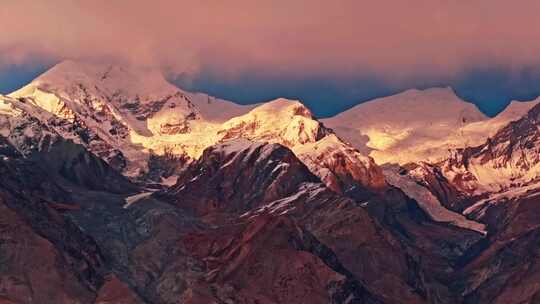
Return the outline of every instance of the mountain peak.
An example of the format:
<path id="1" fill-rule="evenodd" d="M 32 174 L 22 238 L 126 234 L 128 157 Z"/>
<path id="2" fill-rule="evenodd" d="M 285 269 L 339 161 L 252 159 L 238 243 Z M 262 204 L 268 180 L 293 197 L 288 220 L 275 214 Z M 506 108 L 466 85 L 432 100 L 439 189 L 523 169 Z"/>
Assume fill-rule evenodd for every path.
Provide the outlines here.
<path id="1" fill-rule="evenodd" d="M 397 95 L 424 95 L 446 97 L 457 97 L 457 99 L 462 101 L 464 100 L 459 99 L 453 88 L 449 86 L 445 86 L 447 87 L 434 87 L 423 89 L 419 89 L 415 88 L 403 91 L 403 92 L 396 94 Z"/>
<path id="2" fill-rule="evenodd" d="M 475 105 L 461 100 L 449 86 L 445 88 L 433 88 L 422 90 L 413 89 L 391 96 L 376 99 L 358 105 L 349 110 L 323 121 L 326 125 L 335 130 L 342 137 L 353 144 L 361 151 L 369 153 L 380 163 L 392 162 L 405 163 L 419 159 L 434 157 L 434 160 L 446 155 L 448 147 L 445 137 L 440 135 L 453 134 L 466 125 L 488 119 Z"/>
<path id="3" fill-rule="evenodd" d="M 488 119 L 474 104 L 466 102 L 457 96 L 452 88 L 446 87 L 444 88 L 431 88 L 423 90 L 412 89 L 390 96 L 378 98 L 358 105 L 329 119 L 330 120 L 335 118 L 340 121 L 344 119 L 355 119 L 362 117 L 361 121 L 364 125 L 369 124 L 394 123 L 404 125 L 417 124 L 432 124 L 441 121 L 465 121 L 470 122 Z"/>
<path id="4" fill-rule="evenodd" d="M 134 95 L 145 95 L 168 94 L 180 90 L 169 83 L 158 69 L 133 66 L 102 63 L 97 63 L 81 61 L 66 60 L 58 64 L 43 74 L 37 77 L 28 87 L 39 87 L 46 90 L 52 89 L 68 89 L 74 86 L 83 86 L 89 88 L 97 88 L 105 93 L 112 94 L 123 92 L 128 92 Z M 13 93 L 15 95 L 20 94 L 23 89 Z"/>
<path id="5" fill-rule="evenodd" d="M 276 141 L 290 147 L 297 144 L 303 144 L 307 142 L 314 142 L 320 139 L 324 132 L 324 128 L 313 116 L 310 110 L 299 101 L 280 98 L 260 105 L 244 115 L 235 117 L 224 123 L 220 133 L 223 139 L 227 139 L 241 136 L 256 140 L 272 141 Z"/>
<path id="6" fill-rule="evenodd" d="M 508 106 L 501 112 L 493 118 L 497 120 L 512 121 L 519 119 L 525 115 L 530 110 L 536 105 L 540 103 L 540 98 L 530 101 L 520 101 L 512 100 Z"/>
<path id="7" fill-rule="evenodd" d="M 293 116 L 297 115 L 302 116 L 308 118 L 313 118 L 312 112 L 302 102 L 298 100 L 293 100 L 285 98 L 280 98 L 267 102 L 256 108 L 252 112 L 256 113 L 259 112 L 264 112 L 276 114 L 289 114 L 286 116 Z"/>
<path id="8" fill-rule="evenodd" d="M 281 144 L 291 149 L 328 187 L 337 192 L 345 192 L 358 185 L 371 189 L 376 189 L 384 187 L 384 181 L 380 169 L 376 166 L 371 158 L 364 156 L 340 139 L 316 119 L 312 115 L 310 110 L 300 102 L 281 98 L 264 104 L 241 116 L 236 117 L 224 123 L 218 133 L 221 141 L 242 137 L 252 140 Z"/>

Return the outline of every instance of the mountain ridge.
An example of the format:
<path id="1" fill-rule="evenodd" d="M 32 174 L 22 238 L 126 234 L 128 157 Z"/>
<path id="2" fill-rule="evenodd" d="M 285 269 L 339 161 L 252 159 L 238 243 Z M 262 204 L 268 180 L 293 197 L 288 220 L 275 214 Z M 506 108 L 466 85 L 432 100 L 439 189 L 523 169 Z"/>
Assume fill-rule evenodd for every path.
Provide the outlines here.
<path id="1" fill-rule="evenodd" d="M 11 96 L 0 96 L 0 170 L 6 178 L 0 179 L 0 232 L 0 249 L 8 251 L 6 267 L 0 267 L 0 301 L 32 303 L 31 290 L 38 296 L 48 291 L 47 278 L 52 278 L 51 295 L 44 303 L 71 303 L 96 304 L 110 297 L 124 303 L 307 303 L 439 303 L 521 303 L 539 300 L 537 253 L 539 218 L 536 204 L 540 189 L 537 182 L 540 104 L 514 104 L 494 123 L 458 99 L 451 89 L 411 90 L 385 103 L 389 106 L 374 105 L 372 111 L 341 121 L 388 125 L 384 132 L 396 131 L 419 136 L 417 144 L 431 137 L 450 137 L 478 127 L 478 138 L 438 155 L 440 162 L 418 156 L 413 163 L 379 166 L 370 156 L 355 148 L 298 100 L 277 99 L 254 107 L 237 107 L 203 95 L 194 96 L 167 83 L 163 76 L 125 67 L 94 66 L 78 68 L 77 62 L 68 62 Z M 41 261 L 41 267 L 24 268 L 22 261 Z M 501 183 L 492 184 L 485 176 L 499 176 Z M 404 149 L 388 150 L 400 157 L 408 152 Z M 28 250 L 22 245 L 26 240 L 37 250 Z M 132 177 L 133 168 L 148 170 Z"/>
<path id="2" fill-rule="evenodd" d="M 104 65 L 92 65 L 68 61 L 55 67 L 28 85 L 9 96 L 31 104 L 61 120 L 51 124 L 56 131 L 86 146 L 128 176 L 139 178 L 152 175 L 156 182 L 175 173 L 167 169 L 173 163 L 180 170 L 199 157 L 205 148 L 224 140 L 240 137 L 282 144 L 301 151 L 302 158 L 316 160 L 312 154 L 333 153 L 335 161 L 331 162 L 309 161 L 310 170 L 322 178 L 325 183 L 336 191 L 343 192 L 360 185 L 372 189 L 384 188 L 383 175 L 370 158 L 356 152 L 335 136 L 329 136 L 333 132 L 318 121 L 307 107 L 298 101 L 278 99 L 256 106 L 237 106 L 222 100 L 210 100 L 210 96 L 192 94 L 178 89 L 166 81 L 158 71 L 132 70 L 127 68 Z M 305 145 L 318 145 L 324 137 L 324 151 L 319 153 L 316 147 L 312 149 L 301 149 Z M 80 128 L 76 131 L 62 128 L 76 123 Z M 228 119 L 219 122 L 219 117 Z M 209 108 L 212 112 L 206 113 Z"/>
<path id="3" fill-rule="evenodd" d="M 436 162 L 444 159 L 450 156 L 449 150 L 481 144 L 484 139 L 493 135 L 496 131 L 512 121 L 518 119 L 539 101 L 523 102 L 512 101 L 506 109 L 493 118 L 489 118 L 479 111 L 476 106 L 459 98 L 450 87 L 419 90 L 412 89 L 392 96 L 378 98 L 358 105 L 333 117 L 321 120 L 361 151 L 373 157 L 378 164 L 389 163 L 397 163 L 403 165 L 409 162 L 425 161 Z"/>

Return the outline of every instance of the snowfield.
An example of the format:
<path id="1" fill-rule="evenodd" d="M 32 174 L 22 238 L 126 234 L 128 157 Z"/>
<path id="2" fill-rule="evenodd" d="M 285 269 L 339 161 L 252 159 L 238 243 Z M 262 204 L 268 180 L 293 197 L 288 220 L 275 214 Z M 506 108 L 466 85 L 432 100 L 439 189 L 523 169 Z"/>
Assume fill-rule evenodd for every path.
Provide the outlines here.
<path id="1" fill-rule="evenodd" d="M 420 161 L 437 162 L 448 158 L 453 149 L 479 145 L 505 125 L 512 121 L 519 119 L 540 101 L 520 102 L 514 101 L 502 112 L 495 117 L 489 118 L 479 111 L 476 106 L 459 98 L 451 88 L 435 88 L 423 90 L 409 90 L 399 94 L 370 101 L 356 106 L 331 118 L 321 120 L 327 126 L 335 130 L 338 135 L 352 144 L 361 151 L 373 157 L 378 164 L 391 163 L 403 164 Z"/>

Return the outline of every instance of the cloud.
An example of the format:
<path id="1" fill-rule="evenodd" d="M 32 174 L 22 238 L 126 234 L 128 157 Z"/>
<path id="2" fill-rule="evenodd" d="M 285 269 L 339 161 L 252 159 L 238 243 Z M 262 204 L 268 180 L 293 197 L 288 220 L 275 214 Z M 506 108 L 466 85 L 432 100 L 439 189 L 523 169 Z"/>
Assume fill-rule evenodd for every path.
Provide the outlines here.
<path id="1" fill-rule="evenodd" d="M 535 0 L 508 1 L 504 0 L 479 0 L 461 1 L 439 0 L 324 0 L 249 0 L 144 1 L 132 0 L 99 0 L 89 1 L 57 0 L 40 1 L 30 0 L 0 0 L 0 64 L 23 62 L 30 60 L 58 60 L 64 58 L 77 58 L 118 60 L 147 65 L 158 65 L 173 73 L 196 73 L 202 69 L 211 70 L 227 80 L 247 72 L 301 79 L 307 75 L 327 75 L 338 78 L 359 74 L 372 74 L 392 82 L 400 82 L 420 77 L 455 78 L 472 66 L 498 64 L 518 69 L 525 66 L 538 65 L 540 58 L 540 19 L 536 16 L 540 8 L 540 2 Z"/>

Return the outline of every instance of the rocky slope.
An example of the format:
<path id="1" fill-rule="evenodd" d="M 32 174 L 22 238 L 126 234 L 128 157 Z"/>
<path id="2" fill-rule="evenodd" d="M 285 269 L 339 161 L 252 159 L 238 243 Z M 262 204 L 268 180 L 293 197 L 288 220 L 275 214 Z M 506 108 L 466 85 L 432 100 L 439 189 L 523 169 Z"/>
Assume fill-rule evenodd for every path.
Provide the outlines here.
<path id="1" fill-rule="evenodd" d="M 291 151 L 280 145 L 276 144 L 255 143 L 244 139 L 234 139 L 206 149 L 201 158 L 190 166 L 179 178 L 177 184 L 168 191 L 168 195 L 178 197 L 176 204 L 196 212 L 197 216 L 213 218 L 215 214 L 230 213 L 239 215 L 249 210 L 286 196 L 295 194 L 300 184 L 304 182 L 315 182 L 319 181 L 294 155 Z M 223 184 L 225 180 L 230 180 L 230 185 Z M 245 189 L 252 189 L 252 191 L 245 191 Z M 199 195 L 204 192 L 204 196 Z"/>
<path id="2" fill-rule="evenodd" d="M 106 260 L 96 241 L 70 218 L 65 216 L 66 212 L 80 209 L 75 189 L 110 191 L 118 193 L 126 193 L 136 188 L 119 174 L 106 165 L 103 161 L 70 142 L 58 137 L 54 138 L 54 132 L 33 133 L 37 130 L 45 130 L 44 126 L 36 127 L 37 121 L 28 121 L 26 125 L 22 124 L 13 127 L 26 138 L 12 136 L 7 138 L 0 136 L 0 206 L 2 210 L 0 218 L 0 243 L 3 265 L 0 270 L 0 299 L 7 303 L 93 303 L 100 297 L 108 297 L 110 293 L 107 288 L 118 279 L 108 269 Z M 138 303 L 138 297 L 130 290 L 125 290 L 120 298 L 129 298 L 131 303 Z"/>
<path id="3" fill-rule="evenodd" d="M 31 117 L 9 117 L 10 126 L 8 137 L 0 136 L 0 171 L 3 177 L 0 181 L 0 206 L 2 210 L 1 241 L 3 266 L 0 271 L 0 299 L 10 303 L 173 303 L 170 298 L 166 301 L 167 296 L 178 299 L 176 289 L 161 286 L 174 279 L 174 273 L 161 273 L 166 266 L 179 266 L 169 263 L 167 257 L 180 255 L 176 250 L 169 250 L 187 230 L 197 226 L 166 204 L 158 202 L 150 202 L 144 205 L 126 206 L 140 189 L 82 146 L 66 140 Z"/>
<path id="4" fill-rule="evenodd" d="M 412 179 L 431 193 L 447 208 L 464 215 L 469 219 L 484 225 L 488 236 L 467 253 L 462 261 L 463 265 L 454 274 L 456 282 L 451 287 L 461 291 L 464 303 L 536 303 L 539 298 L 537 260 L 535 245 L 539 223 L 536 205 L 540 188 L 538 181 L 538 119 L 540 108 L 535 101 L 517 106 L 514 102 L 505 112 L 499 114 L 507 117 L 493 119 L 503 120 L 508 118 L 512 120 L 498 130 L 482 144 L 452 151 L 451 156 L 441 162 L 431 164 L 425 163 L 404 165 L 402 174 Z"/>
<path id="5" fill-rule="evenodd" d="M 100 303 L 106 299 L 122 303 L 208 303 L 224 301 L 253 302 L 251 301 L 301 303 L 307 298 L 313 299 L 314 303 L 342 303 L 347 299 L 374 299 L 336 260 L 335 255 L 296 223 L 286 218 L 260 215 L 245 221 L 236 216 L 221 215 L 228 221 L 218 227 L 206 225 L 193 206 L 184 205 L 179 209 L 147 196 L 135 195 L 124 192 L 114 193 L 109 189 L 91 189 L 84 178 L 72 180 L 79 165 L 86 169 L 80 172 L 91 172 L 94 165 L 79 157 L 76 165 L 51 166 L 41 160 L 56 156 L 60 152 L 69 153 L 75 149 L 64 146 L 59 150 L 42 149 L 29 151 L 26 157 L 17 151 L 21 148 L 3 140 L 0 167 L 4 178 L 0 183 L 0 201 L 4 210 L 2 237 L 8 239 L 1 244 L 7 253 L 0 296 L 7 301 L 15 303 L 34 303 L 47 293 L 47 300 L 39 303 Z M 262 166 L 277 164 L 279 169 L 293 163 L 288 172 L 302 182 L 311 183 L 318 181 L 290 151 L 280 146 L 255 144 L 258 148 L 251 153 L 263 158 Z M 269 201 L 282 198 L 297 192 L 286 177 L 273 181 L 271 171 L 258 172 L 259 176 L 274 182 L 275 195 L 266 197 Z M 253 267 L 262 261 L 266 261 L 274 267 L 281 265 L 278 272 L 259 265 L 262 272 L 253 272 Z M 263 193 L 258 183 L 249 184 L 248 179 L 244 185 L 247 193 Z M 245 172 L 246 168 L 235 163 L 230 165 L 229 172 Z M 128 182 L 118 175 L 106 184 Z M 221 169 L 230 160 L 226 158 L 215 162 Z M 203 177 L 223 180 L 224 176 L 210 174 Z M 227 192 L 240 186 L 233 182 Z M 262 292 L 261 288 L 268 284 L 274 286 Z M 209 252 L 204 248 L 213 243 Z M 221 151 L 220 146 L 209 151 Z M 100 181 L 106 176 L 94 176 Z M 251 207 L 256 208 L 264 204 L 258 203 Z M 245 206 L 243 211 L 250 210 L 251 206 Z M 207 199 L 213 199 L 210 191 Z"/>
<path id="6" fill-rule="evenodd" d="M 539 124 L 540 106 L 536 105 L 522 117 L 510 123 L 498 131 L 481 145 L 454 151 L 451 157 L 439 165 L 447 178 L 463 191 L 475 194 L 489 192 L 489 193 L 510 190 L 508 189 L 523 187 L 537 181 L 539 174 L 540 159 L 538 157 L 540 147 L 538 126 Z"/>
<path id="7" fill-rule="evenodd" d="M 481 233 L 432 220 L 420 207 L 418 203 L 396 188 L 390 188 L 364 202 L 357 202 L 339 195 L 323 186 L 283 145 L 253 143 L 236 139 L 207 149 L 200 160 L 192 165 L 191 169 L 172 189 L 154 196 L 172 203 L 215 227 L 212 238 L 221 237 L 203 247 L 210 265 L 209 281 L 225 285 L 228 277 L 237 278 L 237 273 L 241 273 L 242 280 L 233 282 L 234 294 L 252 298 L 256 294 L 265 294 L 270 302 L 281 303 L 280 294 L 287 295 L 288 291 L 281 289 L 259 290 L 261 284 L 272 286 L 273 278 L 268 276 L 260 264 L 269 253 L 255 253 L 250 245 L 247 249 L 237 244 L 245 241 L 222 240 L 223 233 L 247 225 L 256 231 L 248 233 L 249 239 L 261 235 L 271 243 L 280 239 L 280 232 L 274 232 L 276 239 L 269 237 L 272 233 L 265 230 L 290 226 L 280 221 L 292 222 L 306 234 L 312 234 L 315 242 L 323 243 L 312 249 L 301 248 L 319 256 L 327 266 L 349 279 L 358 293 L 349 295 L 350 300 L 359 297 L 361 303 L 429 303 L 440 297 L 442 303 L 453 303 L 459 298 L 444 286 L 446 278 L 444 273 L 454 268 L 457 261 L 466 251 L 483 238 Z M 297 277 L 289 279 L 289 288 L 304 290 L 309 287 L 302 285 L 312 279 L 303 278 L 300 283 Z M 192 243 L 192 247 L 198 250 L 200 242 L 207 242 L 207 232 L 201 232 Z M 221 246 L 235 248 L 231 253 L 220 251 Z M 300 299 L 287 298 L 287 302 L 302 303 Z M 417 267 L 416 278 L 410 273 L 411 267 Z M 276 265 L 281 265 L 281 259 L 271 258 Z M 308 298 L 316 303 L 325 299 Z M 243 269 L 261 269 L 245 273 Z M 316 295 L 315 291 L 310 291 L 309 297 Z M 321 272 L 311 271 L 312 276 Z M 273 224 L 274 219 L 281 224 Z"/>
<path id="8" fill-rule="evenodd" d="M 494 196 L 482 202 L 466 213 L 469 217 L 486 224 L 491 235 L 489 239 L 489 245 L 483 245 L 487 248 L 476 256 L 461 271 L 458 276 L 459 284 L 464 291 L 466 303 L 535 303 L 539 301 L 540 291 L 538 287 L 539 270 L 537 265 L 539 257 L 537 247 L 540 219 L 537 206 L 539 195 L 538 189 L 534 190 L 530 189 L 521 193 L 513 193 L 507 196 Z"/>

